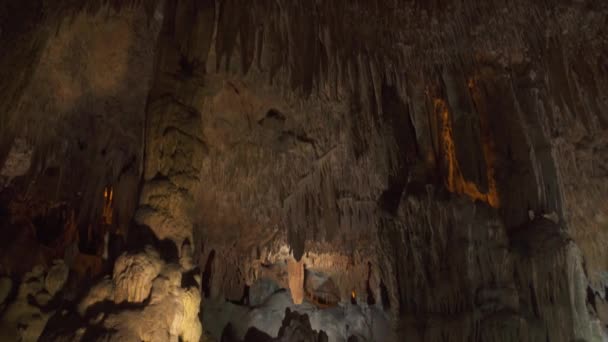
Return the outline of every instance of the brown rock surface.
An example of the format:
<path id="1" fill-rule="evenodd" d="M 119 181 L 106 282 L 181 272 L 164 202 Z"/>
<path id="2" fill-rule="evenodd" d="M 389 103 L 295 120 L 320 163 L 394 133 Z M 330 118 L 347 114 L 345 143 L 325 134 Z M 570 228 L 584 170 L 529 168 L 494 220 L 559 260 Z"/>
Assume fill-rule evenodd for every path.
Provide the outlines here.
<path id="1" fill-rule="evenodd" d="M 298 309 L 335 314 L 327 327 L 312 313 L 307 325 L 295 317 L 292 338 L 317 339 L 311 330 L 326 330 L 330 339 L 348 339 L 352 335 L 338 327 L 356 324 L 356 339 L 378 340 L 371 317 L 384 317 L 403 341 L 598 341 L 606 337 L 608 190 L 608 76 L 607 3 L 600 1 L 360 1 L 188 0 L 157 2 L 95 0 L 84 4 L 27 0 L 0 5 L 0 73 L 0 161 L 0 225 L 7 237 L 0 254 L 0 273 L 18 278 L 37 265 L 62 257 L 78 279 L 67 283 L 80 306 L 72 327 L 57 330 L 53 319 L 46 336 L 78 337 L 82 340 L 197 340 L 203 332 L 198 317 L 201 293 L 225 310 L 215 317 L 203 307 L 203 323 L 230 322 L 241 337 L 250 323 L 264 331 L 278 331 L 278 324 L 256 316 L 264 309 L 284 311 L 280 289 L 289 289 Z M 49 284 L 50 291 L 31 290 L 37 301 L 56 305 L 49 296 L 61 287 Z M 249 305 L 251 292 L 263 280 L 271 283 L 255 300 L 263 309 Z M 366 327 L 344 313 L 360 309 Z M 113 264 L 113 278 L 98 279 Z M 48 283 L 59 284 L 63 278 L 59 271 Z"/>

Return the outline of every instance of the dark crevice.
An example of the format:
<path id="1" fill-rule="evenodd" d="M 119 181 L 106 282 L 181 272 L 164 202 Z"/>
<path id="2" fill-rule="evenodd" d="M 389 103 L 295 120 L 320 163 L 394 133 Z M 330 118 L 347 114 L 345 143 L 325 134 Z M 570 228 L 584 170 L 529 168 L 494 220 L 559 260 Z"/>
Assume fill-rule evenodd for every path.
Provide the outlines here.
<path id="1" fill-rule="evenodd" d="M 596 304 L 596 298 L 595 293 L 591 287 L 589 285 L 587 288 L 587 303 L 590 304 L 596 314 L 598 312 Z"/>
<path id="2" fill-rule="evenodd" d="M 530 282 L 529 287 L 532 307 L 534 312 L 535 316 L 540 318 L 540 311 L 533 285 Z"/>
<path id="3" fill-rule="evenodd" d="M 203 273 L 202 280 L 202 289 L 205 296 L 205 298 L 210 298 L 209 297 L 211 293 L 211 284 L 213 268 L 213 264 L 215 256 L 215 250 L 211 250 L 207 259 Z"/>
<path id="4" fill-rule="evenodd" d="M 243 295 L 240 302 L 241 305 L 249 305 L 250 301 L 249 302 L 250 288 L 249 284 L 244 286 Z"/>
<path id="5" fill-rule="evenodd" d="M 389 187 L 383 191 L 379 199 L 378 203 L 379 207 L 388 213 L 392 215 L 396 215 L 401 199 L 405 186 L 403 183 L 395 181 L 389 181 Z"/>
<path id="6" fill-rule="evenodd" d="M 194 63 L 190 62 L 186 56 L 182 55 L 181 54 L 179 62 L 179 65 L 183 74 L 188 77 L 192 77 L 194 74 L 195 67 Z"/>
<path id="7" fill-rule="evenodd" d="M 284 122 L 286 119 L 285 115 L 274 109 L 271 109 L 267 112 L 266 117 L 266 118 L 271 119 L 278 120 Z"/>
<path id="8" fill-rule="evenodd" d="M 68 217 L 67 208 L 64 206 L 51 209 L 44 215 L 37 216 L 32 220 L 35 228 L 37 240 L 44 245 L 49 246 L 60 237 L 64 230 Z"/>
<path id="9" fill-rule="evenodd" d="M 370 287 L 370 280 L 372 273 L 372 266 L 370 262 L 368 262 L 368 276 L 366 284 L 367 300 L 367 304 L 370 305 L 375 305 L 376 301 L 373 292 Z"/>
<path id="10" fill-rule="evenodd" d="M 380 288 L 381 300 L 383 308 L 387 310 L 390 309 L 391 305 L 387 287 L 386 286 L 382 280 L 381 280 L 380 284 Z"/>

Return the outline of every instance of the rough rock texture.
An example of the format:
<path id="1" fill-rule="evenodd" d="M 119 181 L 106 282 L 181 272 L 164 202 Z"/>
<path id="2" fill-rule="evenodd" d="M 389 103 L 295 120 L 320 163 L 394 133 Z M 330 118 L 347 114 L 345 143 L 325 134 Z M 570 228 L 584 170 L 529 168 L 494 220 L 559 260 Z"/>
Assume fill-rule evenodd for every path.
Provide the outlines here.
<path id="1" fill-rule="evenodd" d="M 302 261 L 296 262 L 289 259 L 287 266 L 288 278 L 288 282 L 290 291 L 294 304 L 302 304 L 304 297 L 304 265 Z"/>
<path id="2" fill-rule="evenodd" d="M 351 336 L 356 336 L 364 341 L 392 341 L 397 339 L 391 327 L 389 315 L 380 308 L 371 306 L 346 304 L 342 303 L 331 307 L 320 307 L 313 303 L 305 301 L 301 304 L 294 304 L 289 293 L 285 291 L 276 291 L 267 298 L 263 303 L 252 307 L 211 299 L 205 302 L 203 308 L 203 324 L 210 337 L 220 340 L 225 331 L 225 327 L 230 325 L 231 336 L 240 340 L 245 339 L 251 328 L 273 337 L 279 336 L 283 318 L 287 309 L 309 317 L 312 329 L 325 332 L 329 341 L 345 341 Z"/>
<path id="3" fill-rule="evenodd" d="M 602 250 L 587 245 L 605 240 L 603 229 L 581 224 L 605 216 L 606 176 L 603 170 L 606 129 L 606 99 L 597 86 L 606 83 L 604 56 L 606 8 L 597 2 L 584 5 L 557 1 L 541 5 L 522 1 L 505 4 L 483 3 L 404 4 L 392 6 L 387 2 L 277 5 L 267 1 L 243 10 L 235 0 L 222 2 L 208 69 L 209 99 L 201 109 L 204 138 L 208 148 L 201 175 L 200 217 L 207 255 L 214 255 L 212 283 L 229 298 L 240 298 L 239 286 L 252 283 L 257 265 L 265 263 L 283 245 L 288 245 L 297 259 L 316 251 L 322 261 L 330 255 L 344 255 L 358 271 L 346 271 L 330 259 L 328 267 L 345 301 L 354 293 L 365 293 L 370 272 L 372 296 L 392 311 L 403 336 L 432 341 L 448 336 L 454 340 L 526 340 L 597 338 L 592 318 L 581 327 L 578 318 L 587 316 L 575 303 L 588 302 L 580 284 L 598 283 L 607 265 Z M 518 252 L 512 249 L 512 231 L 540 229 L 528 221 L 532 218 L 557 217 L 552 234 L 571 236 L 591 261 L 584 272 L 581 259 L 565 245 L 542 245 L 554 253 L 568 255 L 558 261 L 535 259 L 538 269 L 523 268 Z M 535 313 L 528 289 L 552 281 L 537 270 L 555 267 L 571 270 L 552 287 L 571 288 L 568 303 L 544 306 L 552 313 Z M 578 188 L 574 164 L 588 172 Z M 522 272 L 536 281 L 521 282 Z M 537 296 L 554 296 L 541 288 Z M 580 190 L 589 197 L 574 199 Z M 218 259 L 235 261 L 218 264 Z M 264 13 L 264 22 L 256 13 Z"/>
<path id="4" fill-rule="evenodd" d="M 305 314 L 300 314 L 297 312 L 293 312 L 287 308 L 277 337 L 274 338 L 254 328 L 249 329 L 246 334 L 243 341 L 246 342 L 250 341 L 265 342 L 281 341 L 322 342 L 328 341 L 327 335 L 323 331 L 317 332 L 311 328 L 309 317 Z M 242 341 L 235 337 L 231 329 L 231 325 L 227 325 L 227 326 L 223 333 L 221 340 L 223 342 L 237 342 Z"/>
<path id="5" fill-rule="evenodd" d="M 0 12 L 13 13 L 0 24 L 3 28 L 0 37 L 3 54 L 0 64 L 3 77 L 0 88 L 6 90 L 0 102 L 2 108 L 0 162 L 0 225 L 8 236 L 0 254 L 3 258 L 2 269 L 18 278 L 38 264 L 49 264 L 54 258 L 62 258 L 83 277 L 92 277 L 103 271 L 104 235 L 111 235 L 109 258 L 114 258 L 121 253 L 111 249 L 124 241 L 136 207 L 139 181 L 143 160 L 143 134 L 145 105 L 153 72 L 154 49 L 160 23 L 140 7 L 131 8 L 111 7 L 96 1 L 77 9 L 65 2 L 22 2 L 8 1 Z M 103 194 L 108 192 L 113 193 L 109 201 Z"/>
<path id="6" fill-rule="evenodd" d="M 23 141 L 28 142 L 33 154 L 28 174 L 22 182 L 41 199 L 52 201 L 78 200 L 82 202 L 78 208 L 79 222 L 91 222 L 100 214 L 104 188 L 109 185 L 114 186 L 116 201 L 133 202 L 137 192 L 128 182 L 138 182 L 141 159 L 141 143 L 144 118 L 143 113 L 151 76 L 155 37 L 154 21 L 149 21 L 146 15 L 137 11 L 116 12 L 104 7 L 98 14 L 77 14 L 70 20 L 42 25 L 42 29 L 57 32 L 45 44 L 31 79 L 18 106 L 7 115 L 6 129 L 19 138 L 11 145 L 13 150 L 22 150 Z M 124 222 L 131 220 L 132 212 L 117 212 Z M 128 210 L 128 205 L 117 203 L 117 211 Z"/>
<path id="7" fill-rule="evenodd" d="M 201 59 L 205 59 L 213 24 L 214 2 L 209 1 L 168 3 L 164 13 L 164 22 L 158 42 L 155 79 L 149 97 L 147 107 L 144 181 L 138 210 L 135 217 L 138 223 L 148 226 L 160 240 L 172 241 L 180 254 L 182 245 L 194 243 L 192 213 L 195 209 L 193 205 L 193 190 L 197 183 L 205 147 L 202 137 L 200 117 L 196 106 L 203 98 L 201 91 L 203 80 L 203 73 Z"/>
<path id="8" fill-rule="evenodd" d="M 114 293 L 114 302 L 118 304 L 123 302 L 136 303 L 140 303 L 149 297 L 152 286 L 152 281 L 159 275 L 162 266 L 162 262 L 159 255 L 153 250 L 148 250 L 144 253 L 132 255 L 123 255 L 116 260 L 113 272 L 113 281 L 116 287 Z"/>
<path id="9" fill-rule="evenodd" d="M 54 313 L 51 302 L 54 299 L 60 297 L 56 294 L 64 287 L 68 274 L 68 269 L 62 260 L 54 261 L 54 265 L 48 270 L 41 266 L 35 267 L 32 271 L 25 274 L 15 296 L 2 312 L 0 319 L 0 339 L 8 341 L 37 341 L 46 325 L 47 321 Z"/>
<path id="10" fill-rule="evenodd" d="M 12 288 L 12 280 L 9 278 L 3 277 L 1 278 L 0 279 L 0 307 L 4 307 L 5 302 L 8 298 Z"/>
<path id="11" fill-rule="evenodd" d="M 93 1 L 79 6 L 66 1 L 1 4 L 0 59 L 0 114 L 0 157 L 3 182 L 3 222 L 16 245 L 36 250 L 20 270 L 15 264 L 23 248 L 2 249 L 2 273 L 22 274 L 37 264 L 62 256 L 75 271 L 84 252 L 101 258 L 116 245 L 114 278 L 100 281 L 82 301 L 75 329 L 49 330 L 49 336 L 75 336 L 88 341 L 98 326 L 106 338 L 122 340 L 197 338 L 200 293 L 236 312 L 256 312 L 251 301 L 264 305 L 278 294 L 253 292 L 260 280 L 270 279 L 280 288 L 290 289 L 292 300 L 325 312 L 346 305 L 389 313 L 394 340 L 435 341 L 601 341 L 608 320 L 607 289 L 608 159 L 608 38 L 608 5 L 602 1 L 381 1 L 179 0 L 156 7 L 146 2 Z M 175 282 L 178 276 L 195 273 L 202 269 L 199 288 Z M 113 302 L 99 317 L 87 311 L 105 301 Z M 143 329 L 146 318 L 158 321 L 153 332 Z M 71 57 L 80 63 L 76 75 L 69 74 Z M 99 273 L 104 267 L 92 266 L 76 273 Z M 75 14 L 72 23 L 59 20 L 65 13 Z M 155 252 L 137 250 L 150 241 Z M 348 334 L 328 333 L 330 339 L 347 338 Z M 246 327 L 233 325 L 240 340 Z M 4 48 L 21 40 L 23 49 Z M 96 128 L 93 135 L 77 127 Z M 374 339 L 373 333 L 354 337 Z"/>
<path id="12" fill-rule="evenodd" d="M 53 264 L 48 271 L 45 280 L 45 288 L 48 293 L 53 297 L 58 291 L 62 289 L 68 279 L 69 270 L 66 264 L 61 260 L 56 260 Z"/>
<path id="13" fill-rule="evenodd" d="M 15 139 L 15 140 L 5 160 L 2 168 L 0 171 L 0 175 L 4 178 L 3 185 L 11 182 L 13 178 L 26 174 L 31 167 L 32 155 L 32 150 L 31 148 L 24 139 Z"/>
<path id="14" fill-rule="evenodd" d="M 277 339 L 273 339 L 276 341 L 294 341 L 317 342 L 322 342 L 327 341 L 327 335 L 323 332 L 317 332 L 312 330 L 308 317 L 305 315 L 301 315 L 296 312 L 292 312 L 288 309 L 286 309 L 284 318 Z"/>
<path id="15" fill-rule="evenodd" d="M 585 275 L 581 252 L 572 240 L 551 221 L 544 219 L 536 219 L 526 230 L 515 233 L 512 240 L 515 255 L 516 284 L 520 290 L 520 305 L 531 307 L 535 317 L 549 321 L 573 321 L 573 325 L 569 327 L 556 327 L 547 331 L 546 340 L 558 340 L 568 335 L 573 339 L 582 339 L 590 341 L 602 341 L 602 325 L 594 314 L 594 308 L 588 304 L 587 292 L 589 285 Z M 527 284 L 528 291 L 524 290 Z"/>
<path id="16" fill-rule="evenodd" d="M 159 254 L 150 246 L 140 253 L 121 255 L 115 262 L 113 279 L 106 278 L 94 285 L 79 302 L 77 317 L 73 318 L 74 326 L 66 331 L 60 320 L 67 320 L 60 315 L 56 317 L 58 323 L 50 324 L 42 338 L 49 340 L 102 341 L 112 340 L 123 341 L 181 341 L 195 342 L 200 340 L 202 333 L 202 327 L 198 316 L 201 305 L 200 280 L 176 264 L 166 263 L 160 259 Z"/>

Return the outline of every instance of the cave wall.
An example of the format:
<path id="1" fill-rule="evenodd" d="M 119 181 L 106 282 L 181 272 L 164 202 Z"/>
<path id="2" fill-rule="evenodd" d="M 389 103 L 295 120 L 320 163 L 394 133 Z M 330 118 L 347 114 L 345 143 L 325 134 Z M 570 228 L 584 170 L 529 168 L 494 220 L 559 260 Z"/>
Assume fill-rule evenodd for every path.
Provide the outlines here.
<path id="1" fill-rule="evenodd" d="M 330 263 L 322 270 L 339 279 L 341 273 L 356 273 L 355 279 L 368 279 L 366 263 L 373 264 L 377 298 L 381 297 L 378 283 L 388 285 L 393 310 L 407 334 L 426 340 L 442 339 L 450 332 L 453 338 L 555 340 L 595 336 L 600 323 L 581 328 L 590 310 L 576 304 L 587 295 L 587 280 L 601 300 L 606 259 L 601 251 L 606 232 L 598 228 L 605 212 L 606 177 L 604 172 L 606 119 L 601 108 L 607 104 L 596 85 L 605 83 L 605 39 L 601 37 L 606 7 L 596 2 L 536 4 L 516 1 L 507 5 L 485 4 L 432 4 L 429 9 L 415 3 L 391 7 L 386 3 L 297 4 L 280 6 L 265 1 L 244 11 L 235 1 L 221 2 L 215 40 L 208 59 L 208 87 L 213 93 L 201 110 L 203 130 L 209 153 L 203 161 L 200 214 L 207 251 L 233 261 L 228 266 L 216 264 L 217 285 L 231 298 L 241 298 L 243 285 L 251 282 L 252 265 L 279 260 L 273 252 L 287 244 L 296 258 L 309 252 L 313 257 L 303 259 L 314 270 L 314 251 L 346 257 L 362 266 L 343 267 Z M 544 247 L 562 256 L 556 264 L 518 250 L 519 238 L 531 245 L 541 244 L 536 232 L 546 219 L 552 222 L 550 231 L 558 241 L 571 241 Z M 529 263 L 541 269 L 575 268 L 566 278 L 556 280 L 553 273 L 522 279 L 530 271 Z M 351 289 L 365 294 L 365 281 L 345 279 L 338 282 L 345 301 Z M 570 296 L 554 294 L 545 282 L 570 289 Z M 550 313 L 532 309 L 544 297 Z M 568 304 L 550 305 L 556 296 L 569 297 Z M 579 186 L 571 182 L 584 178 Z M 577 255 L 579 246 L 585 261 Z"/>
<path id="2" fill-rule="evenodd" d="M 5 139 L 0 157 L 3 166 L 0 171 L 2 226 L 7 235 L 1 252 L 3 274 L 19 278 L 39 263 L 48 264 L 55 258 L 66 258 L 82 277 L 96 275 L 104 270 L 102 258 L 107 258 L 108 251 L 104 243 L 104 235 L 108 232 L 125 237 L 138 201 L 138 189 L 143 166 L 143 133 L 145 106 L 151 80 L 156 38 L 161 24 L 140 8 L 115 8 L 91 3 L 92 8 L 77 8 L 59 4 L 51 10 L 46 3 L 30 9 L 31 3 L 9 4 L 6 10 L 33 22 L 12 25 L 12 19 L 6 19 L 2 35 L 3 65 L 5 91 L 1 102 L 4 109 L 0 135 Z M 11 86 L 20 88 L 19 96 L 11 96 Z"/>
<path id="3" fill-rule="evenodd" d="M 12 94 L 2 102 L 10 115 L 1 128 L 32 147 L 32 172 L 21 181 L 27 185 L 47 168 L 53 156 L 61 165 L 76 163 L 69 187 L 50 174 L 56 188 L 82 189 L 81 220 L 86 223 L 103 205 L 103 188 L 114 183 L 125 228 L 135 209 L 136 231 L 149 229 L 164 258 L 190 271 L 189 251 L 201 269 L 207 296 L 239 300 L 270 266 L 302 259 L 307 271 L 319 272 L 333 278 L 341 301 L 372 299 L 392 314 L 394 328 L 404 338 L 419 340 L 562 340 L 598 338 L 607 321 L 606 296 L 607 166 L 607 76 L 606 4 L 596 1 L 430 2 L 351 1 L 305 2 L 224 0 L 168 2 L 156 11 L 135 7 L 129 28 L 103 17 L 104 27 L 125 40 L 107 42 L 91 38 L 90 20 L 76 18 L 63 36 L 19 26 L 7 37 L 36 43 L 27 50 L 36 66 L 0 84 L 14 94 L 26 89 L 19 105 Z M 75 158 L 82 126 L 101 130 L 90 149 L 106 149 L 102 156 Z M 83 52 L 81 74 L 70 76 L 66 50 L 76 58 Z M 11 154 L 12 141 L 1 145 L 0 152 L 16 161 L 29 151 Z M 138 206 L 133 199 L 141 173 L 143 181 Z M 63 155 L 55 136 L 69 136 Z M 17 52 L 5 56 L 4 64 L 21 58 Z M 58 113 L 39 122 L 40 112 Z M 33 13 L 46 13 L 42 5 L 27 18 L 39 20 Z M 90 108 L 102 108 L 100 115 L 88 114 Z M 151 46 L 155 46 L 153 70 L 150 62 Z M 157 41 L 154 27 L 163 24 Z M 148 89 L 142 80 L 154 76 Z M 56 23 L 49 13 L 44 20 Z"/>
<path id="4" fill-rule="evenodd" d="M 143 166 L 143 134 L 145 107 L 152 77 L 156 38 L 161 25 L 149 9 L 124 2 L 112 4 L 102 2 L 72 3 L 68 2 L 8 1 L 1 4 L 0 60 L 2 97 L 0 170 L 0 225 L 4 234 L 0 251 L 0 267 L 3 281 L 2 318 L 0 340 L 38 341 L 46 326 L 53 326 L 59 308 L 81 298 L 92 283 L 111 270 L 114 259 L 124 251 L 124 244 L 138 200 L 139 184 Z"/>

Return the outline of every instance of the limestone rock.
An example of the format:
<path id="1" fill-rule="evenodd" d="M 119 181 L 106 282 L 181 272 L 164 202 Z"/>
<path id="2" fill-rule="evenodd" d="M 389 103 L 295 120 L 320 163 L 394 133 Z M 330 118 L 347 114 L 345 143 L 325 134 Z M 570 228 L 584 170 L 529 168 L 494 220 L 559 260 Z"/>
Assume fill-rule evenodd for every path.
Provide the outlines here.
<path id="1" fill-rule="evenodd" d="M 180 251 L 180 264 L 183 269 L 188 270 L 192 270 L 195 266 L 193 260 L 193 256 L 194 252 L 190 243 L 188 240 L 185 240 Z"/>
<path id="2" fill-rule="evenodd" d="M 125 302 L 136 303 L 140 303 L 149 297 L 152 285 L 152 281 L 157 277 L 162 268 L 162 262 L 158 253 L 151 248 L 147 248 L 145 252 L 136 254 L 124 254 L 117 259 L 114 267 L 113 276 L 113 281 L 115 285 L 114 300 L 117 303 Z"/>
<path id="3" fill-rule="evenodd" d="M 85 296 L 80 302 L 78 306 L 78 312 L 82 317 L 86 314 L 88 309 L 94 305 L 106 301 L 114 301 L 114 284 L 111 278 L 107 276 L 99 282 L 91 287 Z"/>
<path id="4" fill-rule="evenodd" d="M 107 277 L 92 287 L 78 305 L 78 312 L 80 319 L 85 321 L 81 326 L 84 336 L 97 336 L 98 340 L 125 341 L 178 341 L 199 342 L 203 332 L 199 317 L 199 312 L 201 304 L 200 285 L 197 281 L 184 281 L 184 279 L 198 279 L 191 270 L 186 270 L 178 264 L 164 262 L 153 247 L 147 246 L 143 252 L 132 254 L 124 254 L 115 261 L 113 278 Z M 49 336 L 69 337 L 60 331 L 48 331 Z M 91 317 L 91 313 L 96 313 L 96 317 Z"/>
<path id="5" fill-rule="evenodd" d="M 178 297 L 181 301 L 182 311 L 181 315 L 174 320 L 171 331 L 175 333 L 183 342 L 197 342 L 199 341 L 203 331 L 201 323 L 198 316 L 201 304 L 201 298 L 200 291 L 195 288 L 188 288 L 190 289 L 179 291 Z"/>
<path id="6" fill-rule="evenodd" d="M 290 288 L 292 299 L 294 304 L 302 304 L 304 297 L 304 266 L 303 261 L 296 261 L 290 259 L 287 265 L 289 290 Z"/>
<path id="7" fill-rule="evenodd" d="M 252 284 L 249 291 L 249 305 L 253 306 L 257 306 L 262 304 L 275 292 L 280 289 L 276 282 L 268 278 L 262 278 Z"/>
<path id="8" fill-rule="evenodd" d="M 45 288 L 51 296 L 54 296 L 59 290 L 63 288 L 68 278 L 69 270 L 65 263 L 61 260 L 55 260 L 50 268 L 47 273 L 45 280 Z"/>
<path id="9" fill-rule="evenodd" d="M 546 218 L 538 218 L 513 236 L 513 244 L 516 251 L 516 271 L 519 276 L 520 298 L 525 303 L 532 303 L 533 311 L 548 319 L 553 324 L 547 332 L 547 339 L 558 339 L 567 335 L 573 340 L 599 341 L 606 337 L 605 332 L 600 329 L 596 323 L 597 319 L 594 312 L 588 308 L 588 281 L 583 266 L 583 261 L 580 249 L 576 246 L 566 232 L 560 229 L 556 223 Z M 573 325 L 565 325 L 557 323 L 565 319 L 572 321 Z M 560 304 L 557 298 L 567 303 L 568 305 Z"/>
<path id="10" fill-rule="evenodd" d="M 81 304 L 85 340 L 97 329 L 109 340 L 196 340 L 200 328 L 192 318 L 201 288 L 189 282 L 200 258 L 204 293 L 242 317 L 270 321 L 243 301 L 258 276 L 258 265 L 283 263 L 275 278 L 282 291 L 262 302 L 315 310 L 340 313 L 331 325 L 340 328 L 350 317 L 341 313 L 344 303 L 361 310 L 351 322 L 362 327 L 374 310 L 389 317 L 402 340 L 519 341 L 601 340 L 594 311 L 605 321 L 605 308 L 590 301 L 607 288 L 601 277 L 608 269 L 608 201 L 608 131 L 606 1 L 453 0 L 392 2 L 388 1 L 283 1 L 197 0 L 164 1 L 162 8 L 154 8 L 155 1 L 0 1 L 0 114 L 0 160 L 9 159 L 9 170 L 0 174 L 17 181 L 0 194 L 0 204 L 11 203 L 14 192 L 26 196 L 25 202 L 66 197 L 84 226 L 99 220 L 102 190 L 110 184 L 116 187 L 113 212 L 132 241 L 131 218 L 149 229 L 155 243 L 167 242 L 171 253 L 140 252 L 137 242 L 116 262 L 112 278 L 93 288 Z M 25 299 L 50 304 L 45 272 L 36 271 L 20 284 L 13 313 L 31 309 Z M 308 325 L 296 315 L 284 324 L 286 338 L 314 340 L 322 313 L 314 313 Z M 51 226 L 44 215 L 16 228 L 38 238 Z M 12 151 L 16 135 L 32 143 L 33 153 Z M 41 264 L 55 258 L 58 251 L 40 248 Z M 372 334 L 331 331 L 330 336 L 366 338 Z M 96 245 L 95 229 L 91 229 L 80 245 Z M 308 279 L 302 264 L 324 277 Z M 10 228 L 10 221 L 0 214 L 0 226 Z M 273 316 L 273 330 L 280 320 Z"/>
<path id="11" fill-rule="evenodd" d="M 239 339 L 230 323 L 224 329 L 221 340 L 223 342 L 290 342 L 294 341 L 305 342 L 328 342 L 328 336 L 322 331 L 316 331 L 312 329 L 309 317 L 305 314 L 301 314 L 295 311 L 289 309 L 285 309 L 284 317 L 278 332 L 278 336 L 274 338 L 271 336 L 253 327 L 247 330 L 243 340 Z"/>
<path id="12" fill-rule="evenodd" d="M 198 315 L 201 299 L 199 290 L 195 288 L 181 289 L 180 284 L 176 286 L 167 281 L 165 286 L 153 286 L 152 291 L 153 302 L 139 310 L 125 310 L 110 314 L 103 324 L 108 331 L 113 331 L 110 335 L 112 340 L 130 339 L 152 341 L 175 341 L 179 340 L 190 342 L 198 342 L 202 334 L 202 327 Z M 155 322 L 151 327 L 150 322 Z"/>
<path id="13" fill-rule="evenodd" d="M 61 262 L 57 262 L 54 266 L 60 265 L 53 269 L 47 271 L 43 266 L 38 266 L 24 276 L 19 286 L 17 296 L 13 302 L 9 303 L 0 320 L 0 337 L 5 340 L 37 341 L 45 327 L 48 320 L 54 313 L 54 309 L 47 307 L 57 292 L 60 291 L 65 283 L 64 275 L 65 267 Z M 54 279 L 49 281 L 50 287 L 54 292 L 52 295 L 46 288 L 46 279 Z"/>
<path id="14" fill-rule="evenodd" d="M 291 341 L 314 342 L 327 342 L 329 337 L 322 331 L 319 332 L 315 331 L 311 328 L 310 321 L 307 315 L 303 315 L 296 312 L 286 309 L 284 318 L 276 341 L 285 342 Z"/>
<path id="15" fill-rule="evenodd" d="M 29 295 L 35 294 L 44 289 L 45 269 L 43 265 L 39 265 L 34 267 L 31 271 L 25 274 L 19 287 L 17 298 L 21 299 L 25 299 Z"/>
<path id="16" fill-rule="evenodd" d="M 33 147 L 22 138 L 16 138 L 4 163 L 0 169 L 0 176 L 7 178 L 7 182 L 10 182 L 13 178 L 24 175 L 31 167 L 33 151 Z"/>
<path id="17" fill-rule="evenodd" d="M 9 295 L 12 289 L 12 280 L 9 278 L 5 277 L 1 277 L 0 280 L 0 306 L 2 306 Z"/>

